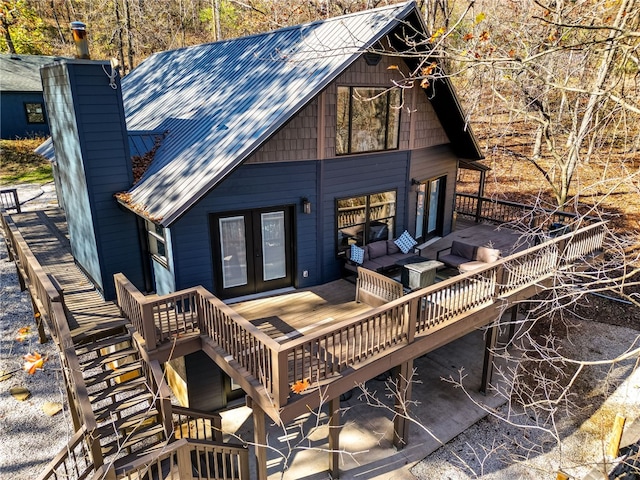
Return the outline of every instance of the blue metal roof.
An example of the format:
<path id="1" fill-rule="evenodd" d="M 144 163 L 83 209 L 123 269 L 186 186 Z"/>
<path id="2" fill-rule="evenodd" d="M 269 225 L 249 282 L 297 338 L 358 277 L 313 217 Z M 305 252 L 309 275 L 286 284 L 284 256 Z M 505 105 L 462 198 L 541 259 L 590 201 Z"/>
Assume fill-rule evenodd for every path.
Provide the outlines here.
<path id="1" fill-rule="evenodd" d="M 162 137 L 164 132 L 160 131 L 133 131 L 129 130 L 127 133 L 130 152 L 131 156 L 143 156 L 152 149 L 155 145 L 157 137 Z M 54 145 L 52 139 L 49 138 L 37 147 L 34 151 L 51 161 L 55 160 L 55 154 Z"/>
<path id="2" fill-rule="evenodd" d="M 408 2 L 252 36 L 158 53 L 150 57 L 122 80 L 122 90 L 128 130 L 162 131 L 167 133 L 147 172 L 129 192 L 129 206 L 166 226 L 174 222 L 289 120 L 369 47 L 387 34 L 411 13 L 416 11 L 415 3 Z"/>

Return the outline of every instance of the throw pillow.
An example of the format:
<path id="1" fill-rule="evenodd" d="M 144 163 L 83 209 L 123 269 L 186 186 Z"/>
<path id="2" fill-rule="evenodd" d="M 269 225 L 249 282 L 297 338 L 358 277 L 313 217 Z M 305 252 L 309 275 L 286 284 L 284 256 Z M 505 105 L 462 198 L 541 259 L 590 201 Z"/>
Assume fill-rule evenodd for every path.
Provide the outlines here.
<path id="1" fill-rule="evenodd" d="M 500 257 L 500 252 L 499 250 L 486 247 L 478 247 L 476 255 L 477 260 L 483 262 L 488 263 L 492 263 L 497 261 Z"/>
<path id="2" fill-rule="evenodd" d="M 364 249 L 363 249 L 358 246 L 354 244 L 351 245 L 350 255 L 350 259 L 354 262 L 360 265 L 363 263 L 364 259 Z"/>
<path id="3" fill-rule="evenodd" d="M 405 230 L 400 237 L 397 238 L 394 243 L 397 245 L 404 254 L 408 253 L 417 243 L 415 239 L 413 239 L 409 233 Z"/>

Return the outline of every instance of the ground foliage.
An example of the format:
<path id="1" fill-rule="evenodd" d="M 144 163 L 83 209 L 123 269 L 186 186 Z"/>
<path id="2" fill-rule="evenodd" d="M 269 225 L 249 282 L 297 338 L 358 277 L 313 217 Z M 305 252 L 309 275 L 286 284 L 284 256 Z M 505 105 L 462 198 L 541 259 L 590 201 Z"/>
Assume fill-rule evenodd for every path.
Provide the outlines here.
<path id="1" fill-rule="evenodd" d="M 50 162 L 40 155 L 34 153 L 34 149 L 43 143 L 44 139 L 40 138 L 35 138 L 31 139 L 11 140 L 0 140 L 0 185 L 27 183 L 46 183 L 53 180 L 52 174 L 52 170 Z"/>

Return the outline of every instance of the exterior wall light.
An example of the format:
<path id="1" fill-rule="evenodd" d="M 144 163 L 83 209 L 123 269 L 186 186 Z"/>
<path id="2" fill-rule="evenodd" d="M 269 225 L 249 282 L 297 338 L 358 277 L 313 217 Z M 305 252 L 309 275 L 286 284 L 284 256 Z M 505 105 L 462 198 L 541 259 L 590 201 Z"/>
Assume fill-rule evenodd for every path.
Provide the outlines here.
<path id="1" fill-rule="evenodd" d="M 305 197 L 306 198 L 302 198 L 302 209 L 304 214 L 311 214 L 311 210 L 312 206 L 310 201 L 309 199 Z"/>

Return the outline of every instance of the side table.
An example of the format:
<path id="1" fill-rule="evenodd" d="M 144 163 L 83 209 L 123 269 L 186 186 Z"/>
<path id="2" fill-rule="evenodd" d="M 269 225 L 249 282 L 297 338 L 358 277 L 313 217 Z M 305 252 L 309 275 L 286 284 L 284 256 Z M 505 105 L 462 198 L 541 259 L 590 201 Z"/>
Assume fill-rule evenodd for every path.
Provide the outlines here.
<path id="1" fill-rule="evenodd" d="M 401 282 L 403 286 L 412 290 L 423 288 L 433 284 L 434 283 L 437 269 L 444 266 L 444 263 L 436 260 L 429 260 L 423 262 L 415 263 L 411 263 L 403 266 L 401 277 Z"/>

